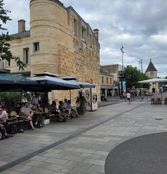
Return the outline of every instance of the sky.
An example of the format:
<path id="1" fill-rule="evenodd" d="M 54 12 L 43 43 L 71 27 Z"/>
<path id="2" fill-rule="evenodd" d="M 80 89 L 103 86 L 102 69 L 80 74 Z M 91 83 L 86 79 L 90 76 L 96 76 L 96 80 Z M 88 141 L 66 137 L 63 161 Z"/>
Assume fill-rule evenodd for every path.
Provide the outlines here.
<path id="1" fill-rule="evenodd" d="M 100 53 L 100 64 L 103 65 L 114 64 L 118 64 L 122 65 L 122 54 L 120 49 L 123 45 L 124 49 L 123 60 L 123 66 L 131 65 L 136 67 L 144 73 L 151 59 L 156 68 L 158 72 L 158 77 L 163 77 L 167 76 L 167 0 L 102 0 L 104 1 L 96 0 L 61 0 L 65 7 L 72 6 L 83 19 L 90 25 L 92 29 L 99 28 L 99 41 L 101 46 Z M 17 33 L 17 21 L 20 19 L 26 19 L 26 29 L 29 30 L 29 0 L 17 0 L 17 4 L 15 0 L 4 0 L 5 8 L 11 11 L 9 15 L 13 21 L 8 22 L 6 26 L 10 34 Z"/>

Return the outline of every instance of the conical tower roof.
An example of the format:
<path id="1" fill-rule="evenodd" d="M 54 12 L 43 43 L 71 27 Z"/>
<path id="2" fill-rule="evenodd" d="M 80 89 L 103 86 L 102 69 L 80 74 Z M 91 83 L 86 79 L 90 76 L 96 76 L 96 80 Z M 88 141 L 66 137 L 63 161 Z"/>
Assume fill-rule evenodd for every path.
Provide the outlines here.
<path id="1" fill-rule="evenodd" d="M 146 72 L 154 71 L 158 71 L 157 70 L 153 64 L 150 58 L 150 62 L 146 70 Z"/>

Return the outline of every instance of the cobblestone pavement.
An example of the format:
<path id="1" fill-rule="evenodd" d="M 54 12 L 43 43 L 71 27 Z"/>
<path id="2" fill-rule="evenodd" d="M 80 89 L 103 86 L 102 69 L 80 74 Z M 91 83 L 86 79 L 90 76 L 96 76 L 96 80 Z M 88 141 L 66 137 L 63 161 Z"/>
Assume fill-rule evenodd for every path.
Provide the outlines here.
<path id="1" fill-rule="evenodd" d="M 129 104 L 122 102 L 117 104 L 101 107 L 95 112 L 88 112 L 83 116 L 78 119 L 70 120 L 65 123 L 57 123 L 49 125 L 43 128 L 32 131 L 27 131 L 22 134 L 17 134 L 12 138 L 0 141 L 0 166 L 1 164 L 0 170 L 2 174 L 33 174 L 31 173 L 40 174 L 104 174 L 104 166 L 108 153 L 119 144 L 134 137 L 152 133 L 165 132 L 167 131 L 167 124 L 166 105 L 151 105 L 147 102 L 133 102 Z"/>

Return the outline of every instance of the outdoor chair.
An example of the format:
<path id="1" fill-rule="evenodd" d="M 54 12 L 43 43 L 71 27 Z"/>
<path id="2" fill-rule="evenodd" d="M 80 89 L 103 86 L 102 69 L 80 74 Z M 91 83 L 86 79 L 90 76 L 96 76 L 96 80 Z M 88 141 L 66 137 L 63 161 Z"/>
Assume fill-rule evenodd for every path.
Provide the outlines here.
<path id="1" fill-rule="evenodd" d="M 151 98 L 151 104 L 155 104 L 155 99 L 153 98 Z"/>
<path id="2" fill-rule="evenodd" d="M 72 106 L 70 110 L 70 114 L 69 112 L 70 116 L 70 118 L 79 118 L 79 116 L 77 110 L 75 106 Z"/>
<path id="3" fill-rule="evenodd" d="M 164 104 L 167 104 L 167 97 L 165 98 L 164 99 Z"/>

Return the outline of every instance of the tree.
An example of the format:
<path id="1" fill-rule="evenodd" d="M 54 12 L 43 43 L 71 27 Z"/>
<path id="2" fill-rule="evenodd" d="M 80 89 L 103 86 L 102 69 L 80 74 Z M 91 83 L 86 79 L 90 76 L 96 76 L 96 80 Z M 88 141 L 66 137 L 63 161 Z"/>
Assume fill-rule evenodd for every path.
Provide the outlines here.
<path id="1" fill-rule="evenodd" d="M 2 25 L 7 23 L 7 21 L 11 20 L 9 16 L 6 14 L 10 11 L 4 9 L 4 5 L 3 0 L 0 0 L 0 28 L 1 32 L 0 37 L 0 61 L 4 61 L 5 60 L 10 63 L 11 60 L 13 59 L 16 63 L 19 68 L 19 70 L 24 69 L 25 65 L 20 59 L 21 58 L 13 56 L 10 50 L 10 46 L 9 41 L 11 40 L 10 36 L 9 36 L 6 28 L 2 28 L 4 27 Z M 7 33 L 4 33 L 5 32 Z"/>
<path id="2" fill-rule="evenodd" d="M 126 80 L 127 88 L 132 88 L 132 86 L 139 87 L 148 87 L 148 85 L 146 84 L 138 84 L 137 82 L 139 81 L 148 79 L 148 78 L 143 72 L 142 74 L 139 70 L 138 71 L 136 67 L 128 66 L 127 66 L 124 71 L 124 75 Z"/>

